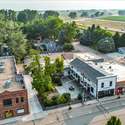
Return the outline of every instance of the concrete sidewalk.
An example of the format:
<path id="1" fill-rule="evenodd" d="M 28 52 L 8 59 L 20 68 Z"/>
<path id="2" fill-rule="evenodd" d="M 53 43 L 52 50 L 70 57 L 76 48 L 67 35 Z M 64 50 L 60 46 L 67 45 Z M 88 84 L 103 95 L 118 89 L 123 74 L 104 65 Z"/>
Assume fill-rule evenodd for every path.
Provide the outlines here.
<path id="1" fill-rule="evenodd" d="M 34 120 L 38 119 L 43 118 L 46 116 L 47 116 L 47 112 L 45 110 L 44 112 L 41 106 L 37 97 L 37 94 L 35 90 L 33 89 L 32 88 L 32 83 L 31 85 L 32 79 L 29 75 L 24 75 L 24 82 L 27 89 L 28 95 L 29 111 L 30 113 L 26 115 L 15 117 L 2 120 L 0 120 L 0 125 L 4 125 L 10 123 L 8 124 L 12 123 L 21 122 L 25 122 Z"/>

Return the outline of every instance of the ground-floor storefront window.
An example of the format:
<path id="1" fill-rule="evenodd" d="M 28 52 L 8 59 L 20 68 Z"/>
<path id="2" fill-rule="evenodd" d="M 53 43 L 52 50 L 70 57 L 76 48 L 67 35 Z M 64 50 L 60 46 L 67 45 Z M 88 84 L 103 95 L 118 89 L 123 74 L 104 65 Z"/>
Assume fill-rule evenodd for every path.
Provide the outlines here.
<path id="1" fill-rule="evenodd" d="M 98 94 L 98 98 L 100 98 L 108 96 L 113 96 L 114 94 L 114 89 L 110 89 L 110 90 L 103 91 L 99 91 Z"/>

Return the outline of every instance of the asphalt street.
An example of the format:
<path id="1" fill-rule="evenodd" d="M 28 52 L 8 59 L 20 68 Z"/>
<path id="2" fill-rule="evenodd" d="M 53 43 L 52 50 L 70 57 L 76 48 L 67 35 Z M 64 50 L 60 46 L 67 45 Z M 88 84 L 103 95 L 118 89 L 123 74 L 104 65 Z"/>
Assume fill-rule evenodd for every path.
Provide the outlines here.
<path id="1" fill-rule="evenodd" d="M 123 98 L 121 99 L 111 100 L 111 101 L 100 103 L 94 104 L 92 105 L 79 107 L 75 109 L 73 109 L 70 111 L 64 111 L 63 113 L 65 121 L 65 125 L 89 125 L 90 121 L 96 116 L 103 114 L 106 119 L 108 117 L 105 115 L 110 114 L 110 112 L 124 108 L 125 108 L 125 98 Z"/>

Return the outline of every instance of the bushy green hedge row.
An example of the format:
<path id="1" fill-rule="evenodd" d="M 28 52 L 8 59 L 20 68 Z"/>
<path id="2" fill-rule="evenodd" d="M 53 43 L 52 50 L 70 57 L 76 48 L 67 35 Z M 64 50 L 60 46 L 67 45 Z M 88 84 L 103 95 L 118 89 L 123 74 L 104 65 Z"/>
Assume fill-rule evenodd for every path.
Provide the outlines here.
<path id="1" fill-rule="evenodd" d="M 62 104 L 69 103 L 71 99 L 71 97 L 69 93 L 65 93 L 61 95 L 53 96 L 50 100 L 47 96 L 47 95 L 43 97 L 43 100 L 44 106 L 52 106 Z"/>

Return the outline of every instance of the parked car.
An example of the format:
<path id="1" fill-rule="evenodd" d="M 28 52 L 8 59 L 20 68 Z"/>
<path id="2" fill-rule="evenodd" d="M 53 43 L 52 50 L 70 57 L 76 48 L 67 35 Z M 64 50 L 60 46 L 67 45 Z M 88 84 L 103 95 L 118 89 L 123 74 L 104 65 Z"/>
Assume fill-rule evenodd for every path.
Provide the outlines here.
<path id="1" fill-rule="evenodd" d="M 74 91 L 75 88 L 72 86 L 71 87 L 70 85 L 69 90 Z"/>

